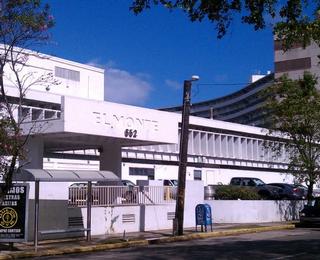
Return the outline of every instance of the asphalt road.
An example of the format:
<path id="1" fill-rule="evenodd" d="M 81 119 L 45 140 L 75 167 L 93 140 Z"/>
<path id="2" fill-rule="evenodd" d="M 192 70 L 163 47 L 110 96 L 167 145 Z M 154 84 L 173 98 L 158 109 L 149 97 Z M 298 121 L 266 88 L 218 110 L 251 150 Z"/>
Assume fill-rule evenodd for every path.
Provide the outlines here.
<path id="1" fill-rule="evenodd" d="M 46 257 L 40 258 L 41 260 L 56 259 L 130 259 L 140 260 L 151 259 L 155 260 L 170 259 L 199 259 L 203 260 L 208 259 L 320 259 L 320 228 L 312 228 L 304 229 L 301 228 L 293 230 L 275 231 L 218 238 L 205 239 L 174 243 L 124 249 L 120 249 L 86 254 L 66 255 L 54 257 Z"/>

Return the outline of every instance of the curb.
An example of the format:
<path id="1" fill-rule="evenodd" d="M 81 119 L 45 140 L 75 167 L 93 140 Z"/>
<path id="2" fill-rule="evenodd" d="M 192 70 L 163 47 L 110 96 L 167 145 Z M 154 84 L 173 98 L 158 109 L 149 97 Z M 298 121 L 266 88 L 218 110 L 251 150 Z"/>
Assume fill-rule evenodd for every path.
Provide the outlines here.
<path id="1" fill-rule="evenodd" d="M 16 252 L 4 254 L 0 254 L 0 260 L 26 258 L 48 256 L 69 254 L 76 253 L 82 253 L 99 251 L 115 249 L 133 247 L 145 246 L 157 244 L 169 243 L 173 242 L 186 241 L 196 239 L 201 239 L 215 237 L 219 237 L 252 233 L 264 232 L 269 231 L 291 229 L 295 228 L 295 224 L 286 224 L 284 225 L 269 226 L 250 228 L 241 228 L 228 230 L 216 231 L 204 233 L 199 233 L 183 235 L 182 236 L 147 239 L 109 244 L 100 244 L 84 246 L 67 247 L 63 247 L 55 249 L 51 249 L 43 250 L 37 252 L 33 251 L 25 252 Z"/>
<path id="2" fill-rule="evenodd" d="M 23 252 L 16 252 L 4 254 L 0 254 L 0 260 L 11 259 L 25 258 L 38 257 L 69 254 L 78 253 L 82 253 L 99 251 L 115 249 L 132 247 L 141 246 L 146 246 L 149 244 L 147 240 L 138 240 L 136 241 L 132 241 L 115 243 L 111 244 L 101 244 L 82 246 L 67 247 L 63 247 L 55 249 L 47 249 L 36 252 L 35 251 Z"/>
<path id="3" fill-rule="evenodd" d="M 185 241 L 196 239 L 202 239 L 214 237 L 220 237 L 227 236 L 244 234 L 271 231 L 277 230 L 294 229 L 296 225 L 292 224 L 287 224 L 285 225 L 281 225 L 260 227 L 250 228 L 242 228 L 227 230 L 209 232 L 205 233 L 201 233 L 191 234 L 173 237 L 169 237 L 161 238 L 150 240 L 149 244 L 157 244 L 174 242 Z"/>

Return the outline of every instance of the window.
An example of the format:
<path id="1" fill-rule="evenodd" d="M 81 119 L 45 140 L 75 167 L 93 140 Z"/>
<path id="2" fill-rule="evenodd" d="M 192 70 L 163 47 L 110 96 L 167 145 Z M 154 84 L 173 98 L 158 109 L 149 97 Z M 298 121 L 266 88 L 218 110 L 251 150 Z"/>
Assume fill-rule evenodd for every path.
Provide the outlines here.
<path id="1" fill-rule="evenodd" d="M 194 180 L 202 180 L 202 171 L 200 170 L 194 170 Z"/>
<path id="2" fill-rule="evenodd" d="M 141 168 L 133 167 L 129 167 L 129 175 L 135 176 L 139 175 L 137 176 L 143 176 L 154 177 L 154 168 Z"/>
<path id="3" fill-rule="evenodd" d="M 306 57 L 306 58 L 295 59 L 282 61 L 275 62 L 275 72 L 278 73 L 292 71 L 299 70 L 303 70 L 311 68 L 311 59 L 310 57 Z"/>
<path id="4" fill-rule="evenodd" d="M 240 185 L 241 183 L 241 179 L 239 178 L 232 178 L 230 184 L 233 185 Z"/>
<path id="5" fill-rule="evenodd" d="M 283 42 L 279 40 L 275 40 L 274 43 L 274 50 L 277 51 L 279 50 L 283 51 L 284 49 Z M 293 45 L 290 49 L 300 48 L 303 47 L 303 44 L 298 42 L 297 43 L 293 43 Z"/>
<path id="6" fill-rule="evenodd" d="M 68 69 L 59 67 L 55 67 L 55 76 L 58 77 L 63 78 L 68 80 L 77 81 L 79 82 L 80 80 L 80 72 L 78 71 Z"/>
<path id="7" fill-rule="evenodd" d="M 253 179 L 257 187 L 258 186 L 265 185 L 265 183 L 261 180 L 256 178 L 254 179 Z"/>

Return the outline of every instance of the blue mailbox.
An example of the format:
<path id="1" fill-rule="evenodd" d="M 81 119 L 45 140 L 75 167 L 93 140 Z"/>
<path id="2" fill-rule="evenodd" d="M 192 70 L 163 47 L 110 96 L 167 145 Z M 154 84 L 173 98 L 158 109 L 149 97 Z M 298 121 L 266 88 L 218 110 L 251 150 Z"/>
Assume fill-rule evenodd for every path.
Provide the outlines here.
<path id="1" fill-rule="evenodd" d="M 201 225 L 201 232 L 203 232 L 203 225 L 205 228 L 206 233 L 207 231 L 207 226 L 210 225 L 211 227 L 211 232 L 212 230 L 212 214 L 210 205 L 206 204 L 198 204 L 195 209 L 196 225 L 196 232 L 197 230 L 197 226 L 200 225 Z"/>
<path id="2" fill-rule="evenodd" d="M 204 204 L 198 204 L 195 209 L 196 225 L 196 226 L 199 225 L 204 225 L 204 223 L 205 209 Z"/>
<path id="3" fill-rule="evenodd" d="M 212 225 L 212 217 L 211 206 L 208 204 L 204 204 L 205 210 L 205 225 Z"/>

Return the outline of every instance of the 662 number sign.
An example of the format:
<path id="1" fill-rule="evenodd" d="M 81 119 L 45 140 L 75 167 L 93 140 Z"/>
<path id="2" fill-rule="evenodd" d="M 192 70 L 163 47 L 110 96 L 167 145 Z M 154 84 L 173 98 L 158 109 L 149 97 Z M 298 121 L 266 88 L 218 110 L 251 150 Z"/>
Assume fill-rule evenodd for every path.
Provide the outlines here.
<path id="1" fill-rule="evenodd" d="M 133 129 L 125 129 L 124 134 L 125 137 L 134 138 L 138 137 L 137 136 L 137 130 Z"/>

